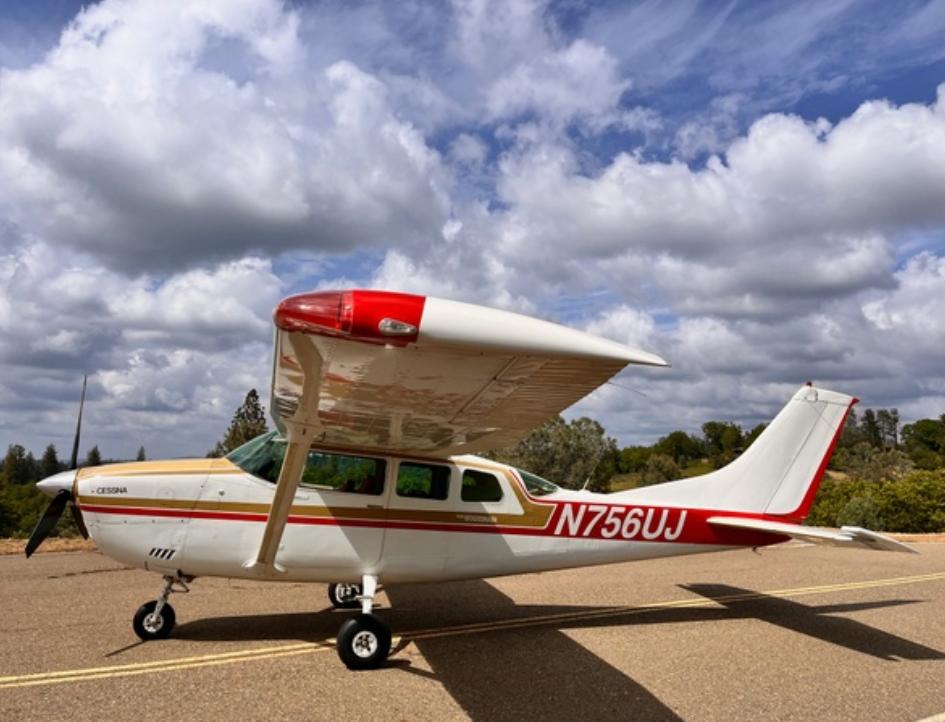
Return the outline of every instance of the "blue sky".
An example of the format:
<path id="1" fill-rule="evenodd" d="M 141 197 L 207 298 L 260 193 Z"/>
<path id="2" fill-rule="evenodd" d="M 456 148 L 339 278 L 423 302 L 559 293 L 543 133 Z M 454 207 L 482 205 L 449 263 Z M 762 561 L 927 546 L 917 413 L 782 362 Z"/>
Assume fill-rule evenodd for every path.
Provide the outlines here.
<path id="1" fill-rule="evenodd" d="M 646 399 L 608 386 L 570 411 L 595 416 L 623 443 L 642 441 L 716 417 L 752 424 L 773 414 L 796 385 L 810 378 L 915 418 L 945 412 L 945 242 L 945 2 L 618 2 L 285 3 L 274 0 L 192 3 L 107 0 L 87 7 L 71 2 L 6 3 L 0 11 L 0 216 L 0 443 L 67 446 L 81 373 L 91 372 L 88 438 L 110 456 L 202 453 L 215 442 L 248 387 L 268 388 L 271 309 L 281 296 L 311 287 L 378 286 L 478 302 L 552 318 L 661 353 L 674 363 L 669 372 L 629 371 L 620 382 L 647 391 Z"/>

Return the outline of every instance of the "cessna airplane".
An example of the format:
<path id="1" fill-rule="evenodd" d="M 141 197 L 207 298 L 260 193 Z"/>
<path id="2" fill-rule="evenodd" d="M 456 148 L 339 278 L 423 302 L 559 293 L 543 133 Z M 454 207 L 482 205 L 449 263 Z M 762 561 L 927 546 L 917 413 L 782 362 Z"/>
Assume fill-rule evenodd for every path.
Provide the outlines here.
<path id="1" fill-rule="evenodd" d="M 136 612 L 132 627 L 143 641 L 168 637 L 176 622 L 168 597 L 201 576 L 329 583 L 329 599 L 335 607 L 361 609 L 340 627 L 336 650 L 351 670 L 382 666 L 392 645 L 390 627 L 372 612 L 378 585 L 479 578 L 774 544 L 794 538 L 839 546 L 912 551 L 893 539 L 859 528 L 826 529 L 802 526 L 845 420 L 856 398 L 808 385 L 801 388 L 755 442 L 728 466 L 703 476 L 612 494 L 565 490 L 533 474 L 472 454 L 513 444 L 550 417 L 579 400 L 630 364 L 665 366 L 663 358 L 563 326 L 499 310 L 430 297 L 372 290 L 306 293 L 283 300 L 276 309 L 272 410 L 277 430 L 253 439 L 224 458 L 123 463 L 63 472 L 38 483 L 53 499 L 27 545 L 27 556 L 44 540 L 68 505 L 104 555 L 164 576 L 163 592 Z"/>

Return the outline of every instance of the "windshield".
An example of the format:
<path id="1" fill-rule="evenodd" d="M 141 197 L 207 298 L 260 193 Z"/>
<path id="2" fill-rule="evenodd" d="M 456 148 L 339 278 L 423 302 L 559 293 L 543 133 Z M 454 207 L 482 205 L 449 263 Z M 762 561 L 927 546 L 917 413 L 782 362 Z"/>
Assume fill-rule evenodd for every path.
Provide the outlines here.
<path id="1" fill-rule="evenodd" d="M 274 430 L 259 436 L 244 444 L 226 455 L 227 459 L 248 473 L 271 482 L 276 482 L 280 472 L 286 451 L 286 441 Z"/>
<path id="2" fill-rule="evenodd" d="M 558 486 L 540 477 L 520 469 L 516 469 L 523 481 L 529 493 L 534 496 L 542 496 L 554 493 L 560 490 Z"/>

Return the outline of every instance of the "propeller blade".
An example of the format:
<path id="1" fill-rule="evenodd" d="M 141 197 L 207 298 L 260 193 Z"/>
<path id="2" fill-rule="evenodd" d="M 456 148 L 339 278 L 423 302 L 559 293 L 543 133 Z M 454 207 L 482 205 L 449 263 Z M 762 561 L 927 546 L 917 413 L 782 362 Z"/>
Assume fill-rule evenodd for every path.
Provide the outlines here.
<path id="1" fill-rule="evenodd" d="M 55 527 L 65 508 L 71 499 L 71 491 L 63 489 L 58 492 L 47 507 L 43 515 L 39 520 L 30 537 L 25 549 L 26 557 L 30 557 Z"/>
<path id="2" fill-rule="evenodd" d="M 89 539 L 89 533 L 85 524 L 81 511 L 76 503 L 73 501 L 69 506 L 76 526 L 79 532 L 84 539 Z"/>
<path id="3" fill-rule="evenodd" d="M 87 383 L 87 374 L 84 376 L 80 402 L 80 405 L 74 442 L 70 463 L 69 470 L 73 470 L 77 468 L 79 446 L 81 429 L 82 415 L 86 393 Z"/>

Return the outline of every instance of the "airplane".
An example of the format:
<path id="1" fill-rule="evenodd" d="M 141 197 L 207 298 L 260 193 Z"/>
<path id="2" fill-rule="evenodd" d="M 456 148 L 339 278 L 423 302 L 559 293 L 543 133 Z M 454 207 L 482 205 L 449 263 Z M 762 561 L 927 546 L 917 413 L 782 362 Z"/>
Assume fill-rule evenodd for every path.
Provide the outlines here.
<path id="1" fill-rule="evenodd" d="M 121 463 L 62 472 L 37 483 L 53 499 L 26 546 L 28 557 L 48 535 L 67 506 L 104 555 L 163 576 L 162 592 L 135 612 L 132 627 L 141 640 L 165 639 L 175 627 L 176 614 L 168 599 L 202 576 L 327 583 L 330 602 L 336 608 L 360 610 L 340 625 L 336 650 L 347 668 L 359 670 L 382 667 L 391 649 L 391 628 L 373 609 L 379 585 L 481 578 L 769 545 L 794 539 L 837 546 L 910 552 L 908 545 L 859 527 L 827 529 L 803 525 L 855 397 L 807 384 L 801 387 L 753 444 L 727 466 L 698 477 L 608 494 L 564 489 L 531 473 L 475 454 L 509 446 L 631 365 L 668 366 L 659 356 L 557 324 L 501 310 L 439 298 L 377 290 L 307 292 L 281 300 L 274 313 L 275 335 L 271 411 L 276 427 L 220 458 Z"/>

